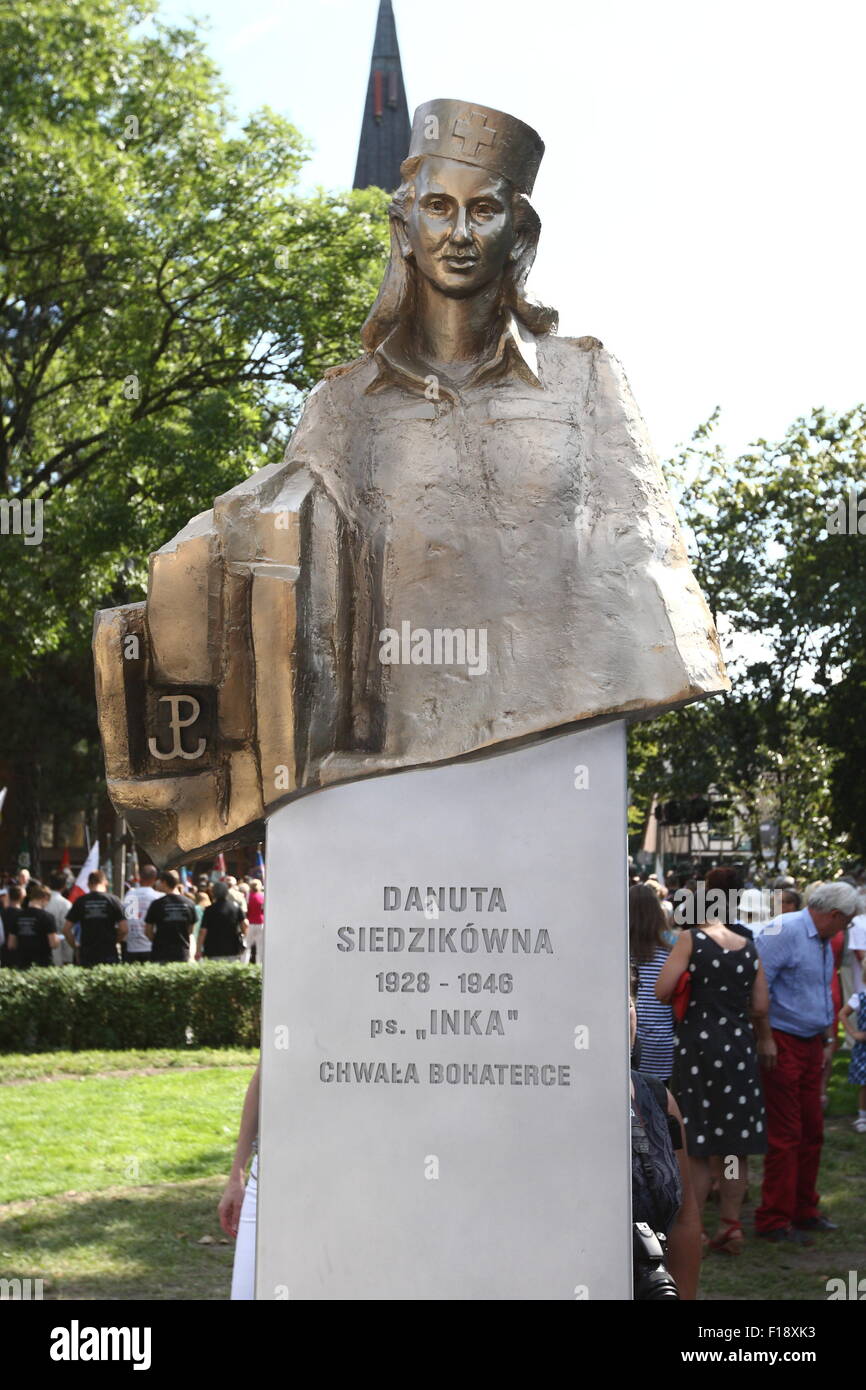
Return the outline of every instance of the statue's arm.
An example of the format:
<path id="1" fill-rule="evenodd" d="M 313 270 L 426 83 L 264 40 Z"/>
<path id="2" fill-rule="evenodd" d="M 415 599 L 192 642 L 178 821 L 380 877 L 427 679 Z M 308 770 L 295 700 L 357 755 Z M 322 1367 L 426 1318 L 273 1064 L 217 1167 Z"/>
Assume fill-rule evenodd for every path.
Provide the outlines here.
<path id="1" fill-rule="evenodd" d="M 318 761 L 334 750 L 348 722 L 347 636 L 349 620 L 344 522 L 336 502 L 309 468 L 305 455 L 316 432 L 312 397 L 285 463 L 262 469 L 194 520 L 151 558 L 147 602 L 97 613 L 94 631 L 97 698 L 110 797 L 137 837 L 164 865 L 237 838 L 259 838 L 264 817 L 279 803 L 316 781 Z"/>
<path id="2" fill-rule="evenodd" d="M 639 651 L 628 635 L 639 632 L 646 638 L 639 668 L 639 683 L 650 705 L 658 692 L 659 709 L 730 688 L 712 617 L 693 573 L 665 477 L 621 364 L 594 339 L 579 339 L 579 402 L 583 412 L 587 502 L 583 513 L 585 565 L 590 574 L 603 575 L 610 608 L 624 621 L 623 650 Z"/>

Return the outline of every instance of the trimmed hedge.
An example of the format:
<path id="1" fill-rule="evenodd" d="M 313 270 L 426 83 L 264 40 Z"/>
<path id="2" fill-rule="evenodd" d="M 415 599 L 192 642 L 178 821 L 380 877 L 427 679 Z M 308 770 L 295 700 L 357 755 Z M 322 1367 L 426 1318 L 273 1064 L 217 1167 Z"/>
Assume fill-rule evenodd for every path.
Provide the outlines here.
<path id="1" fill-rule="evenodd" d="M 62 1050 L 260 1046 L 261 966 L 211 962 L 196 964 L 32 968 L 26 971 L 0 969 L 0 1052 L 32 1052 Z"/>

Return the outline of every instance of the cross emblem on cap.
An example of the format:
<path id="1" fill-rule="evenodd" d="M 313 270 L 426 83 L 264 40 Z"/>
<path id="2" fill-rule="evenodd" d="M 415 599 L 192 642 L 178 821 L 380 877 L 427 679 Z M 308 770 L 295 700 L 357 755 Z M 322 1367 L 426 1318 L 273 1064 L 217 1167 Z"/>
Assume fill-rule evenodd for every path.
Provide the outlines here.
<path id="1" fill-rule="evenodd" d="M 453 137 L 462 141 L 462 153 L 471 158 L 476 158 L 480 149 L 484 147 L 489 147 L 493 145 L 497 131 L 486 126 L 485 113 L 473 110 L 469 114 L 468 118 L 464 117 L 459 118 L 455 121 L 453 129 Z M 472 144 L 472 148 L 467 147 Z"/>

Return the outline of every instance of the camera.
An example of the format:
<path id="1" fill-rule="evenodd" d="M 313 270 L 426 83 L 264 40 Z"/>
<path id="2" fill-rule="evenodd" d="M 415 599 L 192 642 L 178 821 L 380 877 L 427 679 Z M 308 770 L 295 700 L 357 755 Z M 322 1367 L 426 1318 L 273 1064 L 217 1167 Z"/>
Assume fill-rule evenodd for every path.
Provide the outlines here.
<path id="1" fill-rule="evenodd" d="M 679 1299 L 677 1284 L 665 1266 L 667 1240 L 663 1234 L 654 1232 L 646 1222 L 634 1222 L 633 1227 L 633 1252 L 634 1300 Z"/>

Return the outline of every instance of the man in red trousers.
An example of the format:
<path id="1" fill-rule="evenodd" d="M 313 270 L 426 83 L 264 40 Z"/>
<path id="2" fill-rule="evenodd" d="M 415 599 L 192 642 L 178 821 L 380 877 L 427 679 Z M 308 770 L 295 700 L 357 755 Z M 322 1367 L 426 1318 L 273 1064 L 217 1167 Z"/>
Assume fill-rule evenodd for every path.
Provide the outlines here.
<path id="1" fill-rule="evenodd" d="M 845 882 L 820 884 L 801 911 L 785 913 L 766 925 L 756 943 L 770 991 L 770 1021 L 778 1053 L 776 1067 L 762 1072 L 768 1124 L 768 1150 L 765 1162 L 761 1204 L 755 1214 L 756 1234 L 773 1242 L 810 1243 L 808 1233 L 834 1230 L 836 1225 L 818 1211 L 817 1179 L 823 1142 L 822 1075 L 825 1056 L 832 1053 L 835 1013 L 831 991 L 834 962 L 830 939 L 847 926 L 857 910 L 857 892 Z"/>

